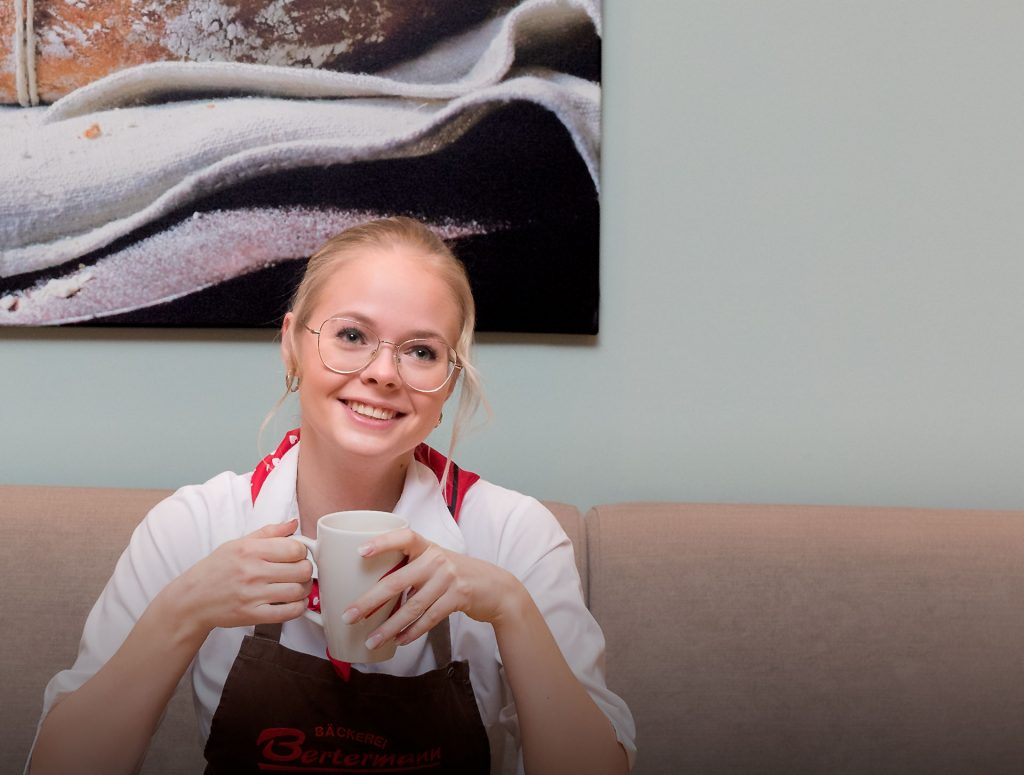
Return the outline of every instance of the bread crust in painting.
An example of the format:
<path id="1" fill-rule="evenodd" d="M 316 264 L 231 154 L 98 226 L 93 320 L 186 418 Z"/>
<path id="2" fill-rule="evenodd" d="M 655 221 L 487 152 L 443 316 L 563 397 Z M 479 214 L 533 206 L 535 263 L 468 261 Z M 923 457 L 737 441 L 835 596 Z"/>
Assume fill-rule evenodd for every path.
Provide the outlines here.
<path id="1" fill-rule="evenodd" d="M 46 104 L 111 73 L 137 65 L 163 61 L 225 61 L 363 72 L 374 71 L 415 54 L 438 40 L 512 5 L 508 0 L 349 0 L 343 3 L 326 0 L 129 0 L 35 0 L 33 17 L 36 80 L 39 100 Z M 0 3 L 0 103 L 17 103 L 16 65 L 13 46 L 16 23 L 14 3 Z"/>

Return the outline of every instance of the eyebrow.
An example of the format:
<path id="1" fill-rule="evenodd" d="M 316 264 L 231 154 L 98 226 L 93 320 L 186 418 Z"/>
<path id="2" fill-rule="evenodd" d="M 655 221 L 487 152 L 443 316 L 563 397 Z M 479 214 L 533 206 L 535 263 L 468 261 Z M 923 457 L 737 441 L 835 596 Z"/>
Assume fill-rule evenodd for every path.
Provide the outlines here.
<path id="1" fill-rule="evenodd" d="M 401 341 L 406 341 L 413 339 L 435 338 L 447 343 L 447 339 L 440 333 L 432 330 L 424 329 L 419 329 L 409 332 Z M 330 316 L 333 318 L 344 318 L 353 320 L 375 329 L 379 325 L 371 319 L 358 313 L 335 313 Z"/>

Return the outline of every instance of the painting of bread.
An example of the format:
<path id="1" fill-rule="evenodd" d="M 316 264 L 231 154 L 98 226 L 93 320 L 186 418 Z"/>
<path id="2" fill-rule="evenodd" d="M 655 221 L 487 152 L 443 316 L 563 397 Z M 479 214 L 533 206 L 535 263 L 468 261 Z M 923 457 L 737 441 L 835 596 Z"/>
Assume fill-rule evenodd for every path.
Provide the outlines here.
<path id="1" fill-rule="evenodd" d="M 83 86 L 120 70 L 147 63 L 174 61 L 219 61 L 372 73 L 499 12 L 509 0 L 363 0 L 332 2 L 328 0 L 294 0 L 290 2 L 253 0 L 36 0 L 31 4 L 34 41 L 32 52 L 39 102 L 48 104 Z M 0 3 L 0 103 L 17 103 L 15 42 L 17 5 L 25 0 Z"/>
<path id="2" fill-rule="evenodd" d="M 82 325 L 196 327 L 276 327 L 309 254 L 329 236 L 355 223 L 388 214 L 420 218 L 451 244 L 469 271 L 479 305 L 478 330 L 591 334 L 598 332 L 598 280 L 601 98 L 601 13 L 599 0 L 276 0 L 15 0 L 0 9 L 0 273 L 0 326 Z"/>

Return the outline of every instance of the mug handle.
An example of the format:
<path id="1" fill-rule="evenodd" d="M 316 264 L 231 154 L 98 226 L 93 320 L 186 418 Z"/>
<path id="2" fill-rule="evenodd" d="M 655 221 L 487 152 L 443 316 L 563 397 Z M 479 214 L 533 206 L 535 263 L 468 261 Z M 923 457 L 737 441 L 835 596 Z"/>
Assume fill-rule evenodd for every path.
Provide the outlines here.
<path id="1" fill-rule="evenodd" d="M 317 576 L 317 567 L 315 559 L 315 552 L 317 545 L 316 541 L 300 534 L 292 537 L 305 546 L 312 562 L 314 567 L 314 576 Z M 306 608 L 303 613 L 304 616 L 322 627 L 324 626 L 322 615 L 318 612 Z"/>

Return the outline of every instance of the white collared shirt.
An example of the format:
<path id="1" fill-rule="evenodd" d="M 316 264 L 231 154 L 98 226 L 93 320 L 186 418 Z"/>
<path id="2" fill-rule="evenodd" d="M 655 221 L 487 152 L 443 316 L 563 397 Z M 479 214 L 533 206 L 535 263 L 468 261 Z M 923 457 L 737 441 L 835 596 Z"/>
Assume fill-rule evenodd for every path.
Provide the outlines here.
<path id="1" fill-rule="evenodd" d="M 571 543 L 551 513 L 536 500 L 480 479 L 465 494 L 458 524 L 451 517 L 433 471 L 415 460 L 411 465 L 395 513 L 407 519 L 411 529 L 445 549 L 479 558 L 509 570 L 524 583 L 541 611 L 572 670 L 613 725 L 632 762 L 635 754 L 635 727 L 629 709 L 604 683 L 604 636 L 584 604 Z M 45 689 L 43 717 L 59 695 L 79 688 L 114 654 L 151 601 L 163 587 L 223 543 L 296 516 L 295 485 L 299 444 L 285 453 L 265 481 L 254 505 L 250 497 L 250 474 L 222 473 L 202 485 L 186 486 L 155 506 L 137 528 L 86 622 L 77 659 L 73 667 L 57 674 Z M 517 719 L 491 626 L 455 612 L 451 617 L 452 658 L 468 660 L 475 697 L 491 744 L 493 772 L 522 772 Z M 254 631 L 252 626 L 213 629 L 189 669 L 202 739 L 206 739 L 226 678 L 243 639 Z M 426 637 L 401 647 L 387 662 L 354 665 L 361 671 L 413 676 L 437 667 Z M 325 658 L 324 630 L 303 616 L 283 624 L 281 642 L 287 648 Z"/>

